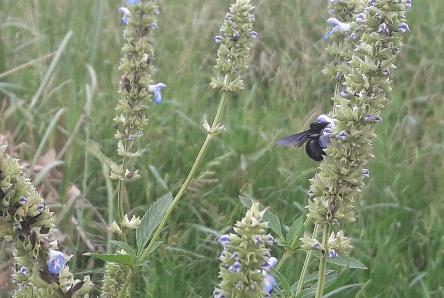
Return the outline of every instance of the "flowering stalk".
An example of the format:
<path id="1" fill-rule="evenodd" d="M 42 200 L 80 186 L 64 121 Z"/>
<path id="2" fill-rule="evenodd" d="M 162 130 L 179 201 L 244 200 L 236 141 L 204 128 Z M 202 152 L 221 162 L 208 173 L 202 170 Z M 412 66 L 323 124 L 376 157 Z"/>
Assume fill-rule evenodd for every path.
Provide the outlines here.
<path id="1" fill-rule="evenodd" d="M 162 220 L 141 256 L 142 261 L 146 257 L 160 236 L 160 232 L 164 227 L 176 204 L 181 199 L 198 168 L 205 154 L 212 139 L 217 135 L 225 130 L 224 126 L 220 123 L 226 103 L 231 92 L 235 92 L 243 89 L 244 85 L 241 75 L 247 67 L 247 61 L 251 45 L 251 41 L 257 37 L 257 33 L 253 31 L 253 23 L 255 18 L 252 12 L 254 8 L 250 3 L 250 0 L 237 0 L 230 8 L 230 12 L 226 15 L 225 20 L 220 29 L 220 34 L 214 38 L 215 42 L 219 44 L 218 56 L 216 65 L 214 66 L 215 74 L 210 85 L 214 88 L 220 90 L 222 94 L 219 103 L 216 114 L 211 126 L 206 120 L 203 125 L 207 135 L 204 142 L 185 181 L 169 206 Z"/>
<path id="2" fill-rule="evenodd" d="M 117 193 L 117 204 L 120 222 L 124 222 L 125 210 L 122 195 L 123 189 L 127 181 L 139 178 L 138 169 L 131 167 L 130 163 L 142 155 L 143 150 L 135 146 L 135 142 L 143 136 L 144 126 L 149 122 L 146 113 L 153 94 L 156 104 L 161 102 L 161 90 L 166 86 L 162 83 L 153 84 L 151 76 L 153 72 L 154 52 L 154 35 L 157 28 L 156 16 L 159 12 L 156 0 L 127 0 L 128 7 L 121 7 L 119 11 L 122 17 L 120 22 L 125 25 L 124 36 L 123 56 L 119 68 L 122 74 L 121 78 L 118 102 L 116 108 L 117 116 L 113 119 L 117 130 L 115 136 L 117 143 L 117 151 L 122 163 L 111 165 L 111 179 L 118 180 Z M 125 230 L 121 235 L 125 236 Z"/>
<path id="3" fill-rule="evenodd" d="M 116 108 L 117 114 L 114 121 L 117 130 L 115 136 L 117 143 L 117 152 L 121 159 L 121 163 L 111 165 L 111 178 L 118 180 L 117 193 L 117 204 L 119 224 L 115 221 L 110 226 L 111 231 L 119 235 L 125 242 L 127 232 L 137 228 L 141 221 L 139 217 L 134 216 L 130 219 L 126 213 L 122 196 L 126 182 L 139 178 L 139 171 L 131 165 L 142 154 L 143 150 L 136 147 L 135 142 L 143 136 L 144 127 L 148 123 L 147 112 L 152 96 L 155 103 L 160 104 L 162 100 L 161 91 L 166 85 L 162 83 L 154 84 L 151 77 L 154 70 L 154 36 L 157 29 L 156 16 L 159 12 L 156 0 L 126 0 L 127 7 L 119 8 L 122 25 L 125 25 L 124 36 L 123 55 L 119 68 L 122 74 L 120 83 L 119 96 Z M 132 271 L 128 265 L 108 262 L 105 269 L 104 281 L 102 286 L 101 297 L 129 297 L 128 285 L 122 290 L 124 282 Z"/>
<path id="4" fill-rule="evenodd" d="M 51 235 L 57 233 L 54 223 L 53 214 L 45 205 L 43 198 L 38 194 L 22 170 L 17 160 L 5 154 L 5 147 L 1 146 L 0 152 L 0 235 L 14 244 L 13 250 L 15 271 L 13 275 L 13 281 L 18 285 L 18 289 L 14 292 L 14 297 L 54 297 L 81 296 L 89 293 L 92 287 L 89 276 L 85 276 L 83 281 L 75 280 L 67 265 L 70 257 L 59 251 L 57 240 L 51 241 Z"/>
<path id="5" fill-rule="evenodd" d="M 336 233 L 333 230 L 333 226 L 355 221 L 353 210 L 360 193 L 365 184 L 364 179 L 369 177 L 369 171 L 365 167 L 371 158 L 372 141 L 375 136 L 374 127 L 381 119 L 379 115 L 388 102 L 391 91 L 391 71 L 396 67 L 393 63 L 402 45 L 402 39 L 409 30 L 405 17 L 406 9 L 412 5 L 410 0 L 370 0 L 361 13 L 356 16 L 355 24 L 350 25 L 359 27 L 360 38 L 353 50 L 351 58 L 345 61 L 344 65 L 339 65 L 344 72 L 344 80 L 339 85 L 339 93 L 333 97 L 334 109 L 332 116 L 336 121 L 336 129 L 330 145 L 325 151 L 327 155 L 319 167 L 319 171 L 311 181 L 310 193 L 311 197 L 307 207 L 309 211 L 307 217 L 322 228 L 322 238 L 321 242 L 307 235 L 302 240 L 306 249 L 317 250 L 321 252 L 320 259 L 318 284 L 316 297 L 321 297 L 324 289 L 324 278 L 327 259 L 336 257 L 340 254 L 348 254 L 352 247 L 349 238 L 345 237 L 342 230 Z"/>
<path id="6" fill-rule="evenodd" d="M 339 1 L 333 0 L 329 0 L 328 11 L 330 17 L 326 22 L 332 26 L 330 31 L 324 35 L 323 39 L 329 42 L 326 51 L 329 57 L 330 61 L 325 67 L 323 73 L 336 81 L 335 96 L 337 96 L 341 85 L 344 81 L 344 75 L 347 69 L 342 62 L 351 60 L 355 45 L 359 40 L 359 24 L 355 23 L 356 15 L 361 11 L 364 4 L 364 0 L 343 0 Z M 297 296 L 302 290 L 305 278 L 308 272 L 308 268 L 313 250 L 308 248 L 296 289 L 295 296 Z M 312 237 L 316 239 L 320 226 L 315 224 L 313 230 Z M 312 196 L 311 192 L 308 193 Z"/>
<path id="7" fill-rule="evenodd" d="M 220 123 L 226 103 L 230 94 L 243 89 L 244 85 L 241 75 L 247 67 L 247 60 L 252 39 L 257 38 L 257 33 L 253 31 L 253 23 L 255 19 L 252 13 L 254 7 L 250 4 L 250 0 L 237 0 L 230 8 L 230 12 L 226 15 L 225 20 L 220 29 L 220 34 L 213 39 L 219 46 L 217 61 L 215 68 L 215 75 L 212 80 L 211 85 L 212 87 L 221 91 L 221 96 L 216 113 L 211 125 L 206 120 L 203 125 L 206 132 L 206 137 L 192 166 L 190 171 L 178 192 L 169 205 L 161 221 L 147 245 L 138 257 L 136 263 L 145 260 L 155 245 L 173 210 L 179 201 L 183 196 L 196 172 L 213 138 L 225 130 L 224 126 Z M 120 292 L 125 292 L 129 282 L 125 282 Z M 127 281 L 131 278 L 131 274 L 125 279 Z"/>
<path id="8" fill-rule="evenodd" d="M 272 290 L 276 286 L 276 282 L 273 276 L 269 272 L 277 263 L 277 258 L 270 256 L 270 248 L 274 243 L 273 237 L 267 233 L 268 223 L 263 221 L 263 216 L 265 212 L 259 209 L 259 203 L 253 202 L 252 206 L 247 212 L 245 217 L 234 225 L 234 233 L 223 235 L 218 239 L 223 248 L 220 258 L 221 262 L 219 276 L 221 280 L 218 287 L 214 290 L 213 294 L 214 298 L 228 298 L 243 297 L 247 298 L 270 297 Z"/>

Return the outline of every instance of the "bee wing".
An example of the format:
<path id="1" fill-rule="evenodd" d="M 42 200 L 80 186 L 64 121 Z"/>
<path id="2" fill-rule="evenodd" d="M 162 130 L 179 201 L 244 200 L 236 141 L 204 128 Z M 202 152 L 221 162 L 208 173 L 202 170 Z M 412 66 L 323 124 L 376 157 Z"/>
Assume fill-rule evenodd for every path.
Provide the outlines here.
<path id="1" fill-rule="evenodd" d="M 288 147 L 298 147 L 302 146 L 306 141 L 307 143 L 308 138 L 311 133 L 311 129 L 308 129 L 308 130 L 286 137 L 277 141 L 277 145 Z"/>

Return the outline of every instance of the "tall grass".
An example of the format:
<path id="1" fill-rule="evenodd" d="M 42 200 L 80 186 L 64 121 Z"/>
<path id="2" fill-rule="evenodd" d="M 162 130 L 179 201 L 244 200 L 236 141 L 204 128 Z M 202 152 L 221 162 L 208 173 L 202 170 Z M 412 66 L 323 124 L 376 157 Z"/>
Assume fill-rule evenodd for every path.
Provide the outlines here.
<path id="1" fill-rule="evenodd" d="M 216 234 L 223 227 L 233 224 L 243 211 L 237 198 L 240 193 L 249 194 L 269 206 L 288 224 L 304 212 L 306 187 L 317 165 L 299 151 L 283 150 L 273 145 L 275 139 L 304 127 L 314 116 L 328 109 L 333 88 L 319 70 L 326 63 L 321 38 L 325 29 L 325 3 L 314 1 L 259 1 L 257 11 L 257 31 L 261 33 L 252 56 L 249 76 L 251 91 L 243 93 L 226 107 L 227 130 L 208 152 L 205 163 L 217 162 L 217 166 L 203 166 L 203 170 L 215 171 L 218 181 L 202 179 L 179 205 L 164 235 L 164 246 L 145 268 L 150 278 L 137 281 L 137 291 L 156 297 L 209 297 L 216 282 L 219 249 Z M 50 65 L 54 58 L 44 59 L 0 79 L 0 137 L 9 135 L 8 141 L 16 156 L 31 162 L 41 146 L 42 155 L 52 148 L 60 151 L 74 131 L 87 103 L 85 84 L 92 84 L 87 65 L 91 65 L 97 76 L 97 90 L 91 102 L 91 117 L 84 117 L 83 125 L 59 160 L 64 161 L 36 186 L 53 201 L 51 208 L 59 211 L 64 207 L 63 218 L 58 218 L 67 250 L 79 252 L 71 269 L 83 273 L 93 273 L 93 280 L 101 280 L 94 263 L 81 255 L 92 242 L 97 250 L 106 249 L 106 217 L 109 207 L 104 173 L 105 157 L 114 155 L 112 118 L 114 114 L 115 92 L 119 80 L 117 68 L 121 38 L 118 13 L 119 1 L 91 0 L 64 1 L 52 0 L 15 1 L 3 0 L 0 4 L 0 74 L 56 51 L 69 31 L 74 32 L 51 71 Z M 349 229 L 349 236 L 355 236 L 353 255 L 370 267 L 365 271 L 343 271 L 331 288 L 364 282 L 362 287 L 342 291 L 337 297 L 439 297 L 444 295 L 442 276 L 444 272 L 444 203 L 443 115 L 444 109 L 443 21 L 444 1 L 417 0 L 409 15 L 411 33 L 399 62 L 403 69 L 395 73 L 394 93 L 383 123 L 378 127 L 374 153 L 378 158 L 371 161 L 372 177 L 364 195 L 365 206 L 359 207 L 358 223 Z M 200 145 L 201 135 L 200 125 L 206 111 L 214 110 L 217 104 L 217 94 L 207 89 L 215 48 L 211 42 L 229 1 L 165 0 L 161 4 L 157 52 L 158 80 L 168 84 L 164 104 L 151 109 L 151 123 L 145 135 L 147 153 L 139 162 L 144 177 L 129 187 L 132 206 L 148 204 L 168 190 L 177 190 Z M 299 273 L 303 260 L 299 253 L 283 268 L 289 276 Z M 68 205 L 72 183 L 82 190 L 80 198 Z M 41 140 L 62 107 L 63 112 L 43 145 Z M 33 110 L 29 105 L 48 76 Z M 89 147 L 88 169 L 84 172 L 85 146 Z M 1 258 L 5 262 L 9 257 L 7 248 Z M 86 183 L 80 173 L 87 173 Z M 79 225 L 71 225 L 73 217 Z"/>

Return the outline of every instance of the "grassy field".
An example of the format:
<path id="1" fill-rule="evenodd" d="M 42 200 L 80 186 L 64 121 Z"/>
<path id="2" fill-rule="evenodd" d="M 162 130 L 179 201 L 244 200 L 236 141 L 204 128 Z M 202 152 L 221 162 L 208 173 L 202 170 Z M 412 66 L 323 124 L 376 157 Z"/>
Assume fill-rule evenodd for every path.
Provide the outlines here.
<path id="1" fill-rule="evenodd" d="M 36 184 L 53 205 L 66 250 L 77 253 L 71 266 L 78 274 L 92 274 L 94 282 L 100 283 L 103 264 L 80 255 L 86 251 L 107 249 L 106 224 L 111 207 L 109 197 L 110 189 L 102 154 L 115 159 L 113 116 L 119 79 L 118 66 L 122 36 L 117 9 L 122 2 L 114 0 L 32 0 L 24 1 L 0 0 L 0 74 L 16 69 L 11 73 L 0 77 L 0 137 L 9 143 L 11 152 L 24 161 Z M 135 287 L 134 297 L 209 297 L 217 280 L 219 247 L 216 234 L 239 219 L 244 210 L 238 199 L 239 194 L 247 194 L 269 207 L 288 225 L 304 212 L 308 182 L 318 165 L 307 158 L 303 151 L 282 149 L 273 145 L 276 139 L 304 128 L 317 115 L 330 109 L 334 85 L 321 73 L 326 61 L 322 37 L 326 29 L 326 1 L 287 0 L 275 1 L 256 1 L 258 40 L 252 54 L 245 92 L 230 100 L 224 121 L 227 131 L 211 146 L 200 175 L 176 210 L 162 237 L 164 244 L 150 261 Z M 444 18 L 444 2 L 440 0 L 416 0 L 409 16 L 411 32 L 397 64 L 392 100 L 383 117 L 374 146 L 375 158 L 371 164 L 372 177 L 358 207 L 358 223 L 346 227 L 354 242 L 353 256 L 365 263 L 369 270 L 338 269 L 339 277 L 326 291 L 352 284 L 361 284 L 338 293 L 332 297 L 444 297 L 444 118 Z M 217 31 L 230 1 L 162 0 L 158 31 L 156 80 L 167 84 L 164 104 L 152 106 L 149 112 L 150 122 L 143 139 L 146 154 L 138 161 L 144 177 L 129 186 L 130 206 L 140 213 L 145 206 L 170 190 L 174 192 L 186 175 L 204 138 L 201 121 L 215 112 L 218 96 L 208 85 L 217 49 L 211 38 Z M 304 256 L 301 251 L 284 264 L 284 272 L 293 281 L 297 280 Z M 1 287 L 7 290 L 9 246 L 4 244 L 1 257 L 2 270 Z M 14 68 L 39 58 L 40 60 L 19 70 Z M 273 254 L 279 256 L 283 254 L 277 247 Z"/>

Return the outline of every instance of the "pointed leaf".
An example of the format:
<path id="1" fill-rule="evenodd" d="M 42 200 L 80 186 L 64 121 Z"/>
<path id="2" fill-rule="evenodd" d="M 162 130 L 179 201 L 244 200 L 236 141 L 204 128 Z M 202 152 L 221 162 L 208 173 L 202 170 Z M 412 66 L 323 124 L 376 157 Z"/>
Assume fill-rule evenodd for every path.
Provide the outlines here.
<path id="1" fill-rule="evenodd" d="M 157 228 L 166 212 L 169 206 L 173 199 L 172 194 L 168 193 L 160 198 L 147 210 L 142 219 L 140 226 L 136 229 L 137 246 L 139 250 L 144 248 L 151 237 L 153 231 Z"/>
<path id="2" fill-rule="evenodd" d="M 281 238 L 285 239 L 282 232 L 281 224 L 279 219 L 276 215 L 269 211 L 266 211 L 263 218 L 269 225 L 272 231 L 276 233 L 279 238 Z"/>
<path id="3" fill-rule="evenodd" d="M 253 201 L 249 198 L 245 196 L 239 196 L 239 198 L 242 204 L 247 208 L 251 208 L 252 204 Z"/>
<path id="4" fill-rule="evenodd" d="M 290 248 L 295 249 L 297 245 L 299 236 L 303 229 L 304 223 L 303 217 L 299 217 L 299 218 L 295 220 L 291 227 L 290 227 L 288 232 L 286 236 L 286 241 L 289 243 L 290 247 Z"/>
<path id="5" fill-rule="evenodd" d="M 111 243 L 112 244 L 117 247 L 123 250 L 129 255 L 134 258 L 136 257 L 136 253 L 133 247 L 132 247 L 128 244 L 124 242 L 120 241 L 112 240 Z"/>
<path id="6" fill-rule="evenodd" d="M 348 256 L 340 256 L 336 258 L 328 258 L 328 262 L 334 264 L 345 267 L 356 269 L 361 269 L 366 270 L 368 269 L 362 262 L 355 258 Z"/>

